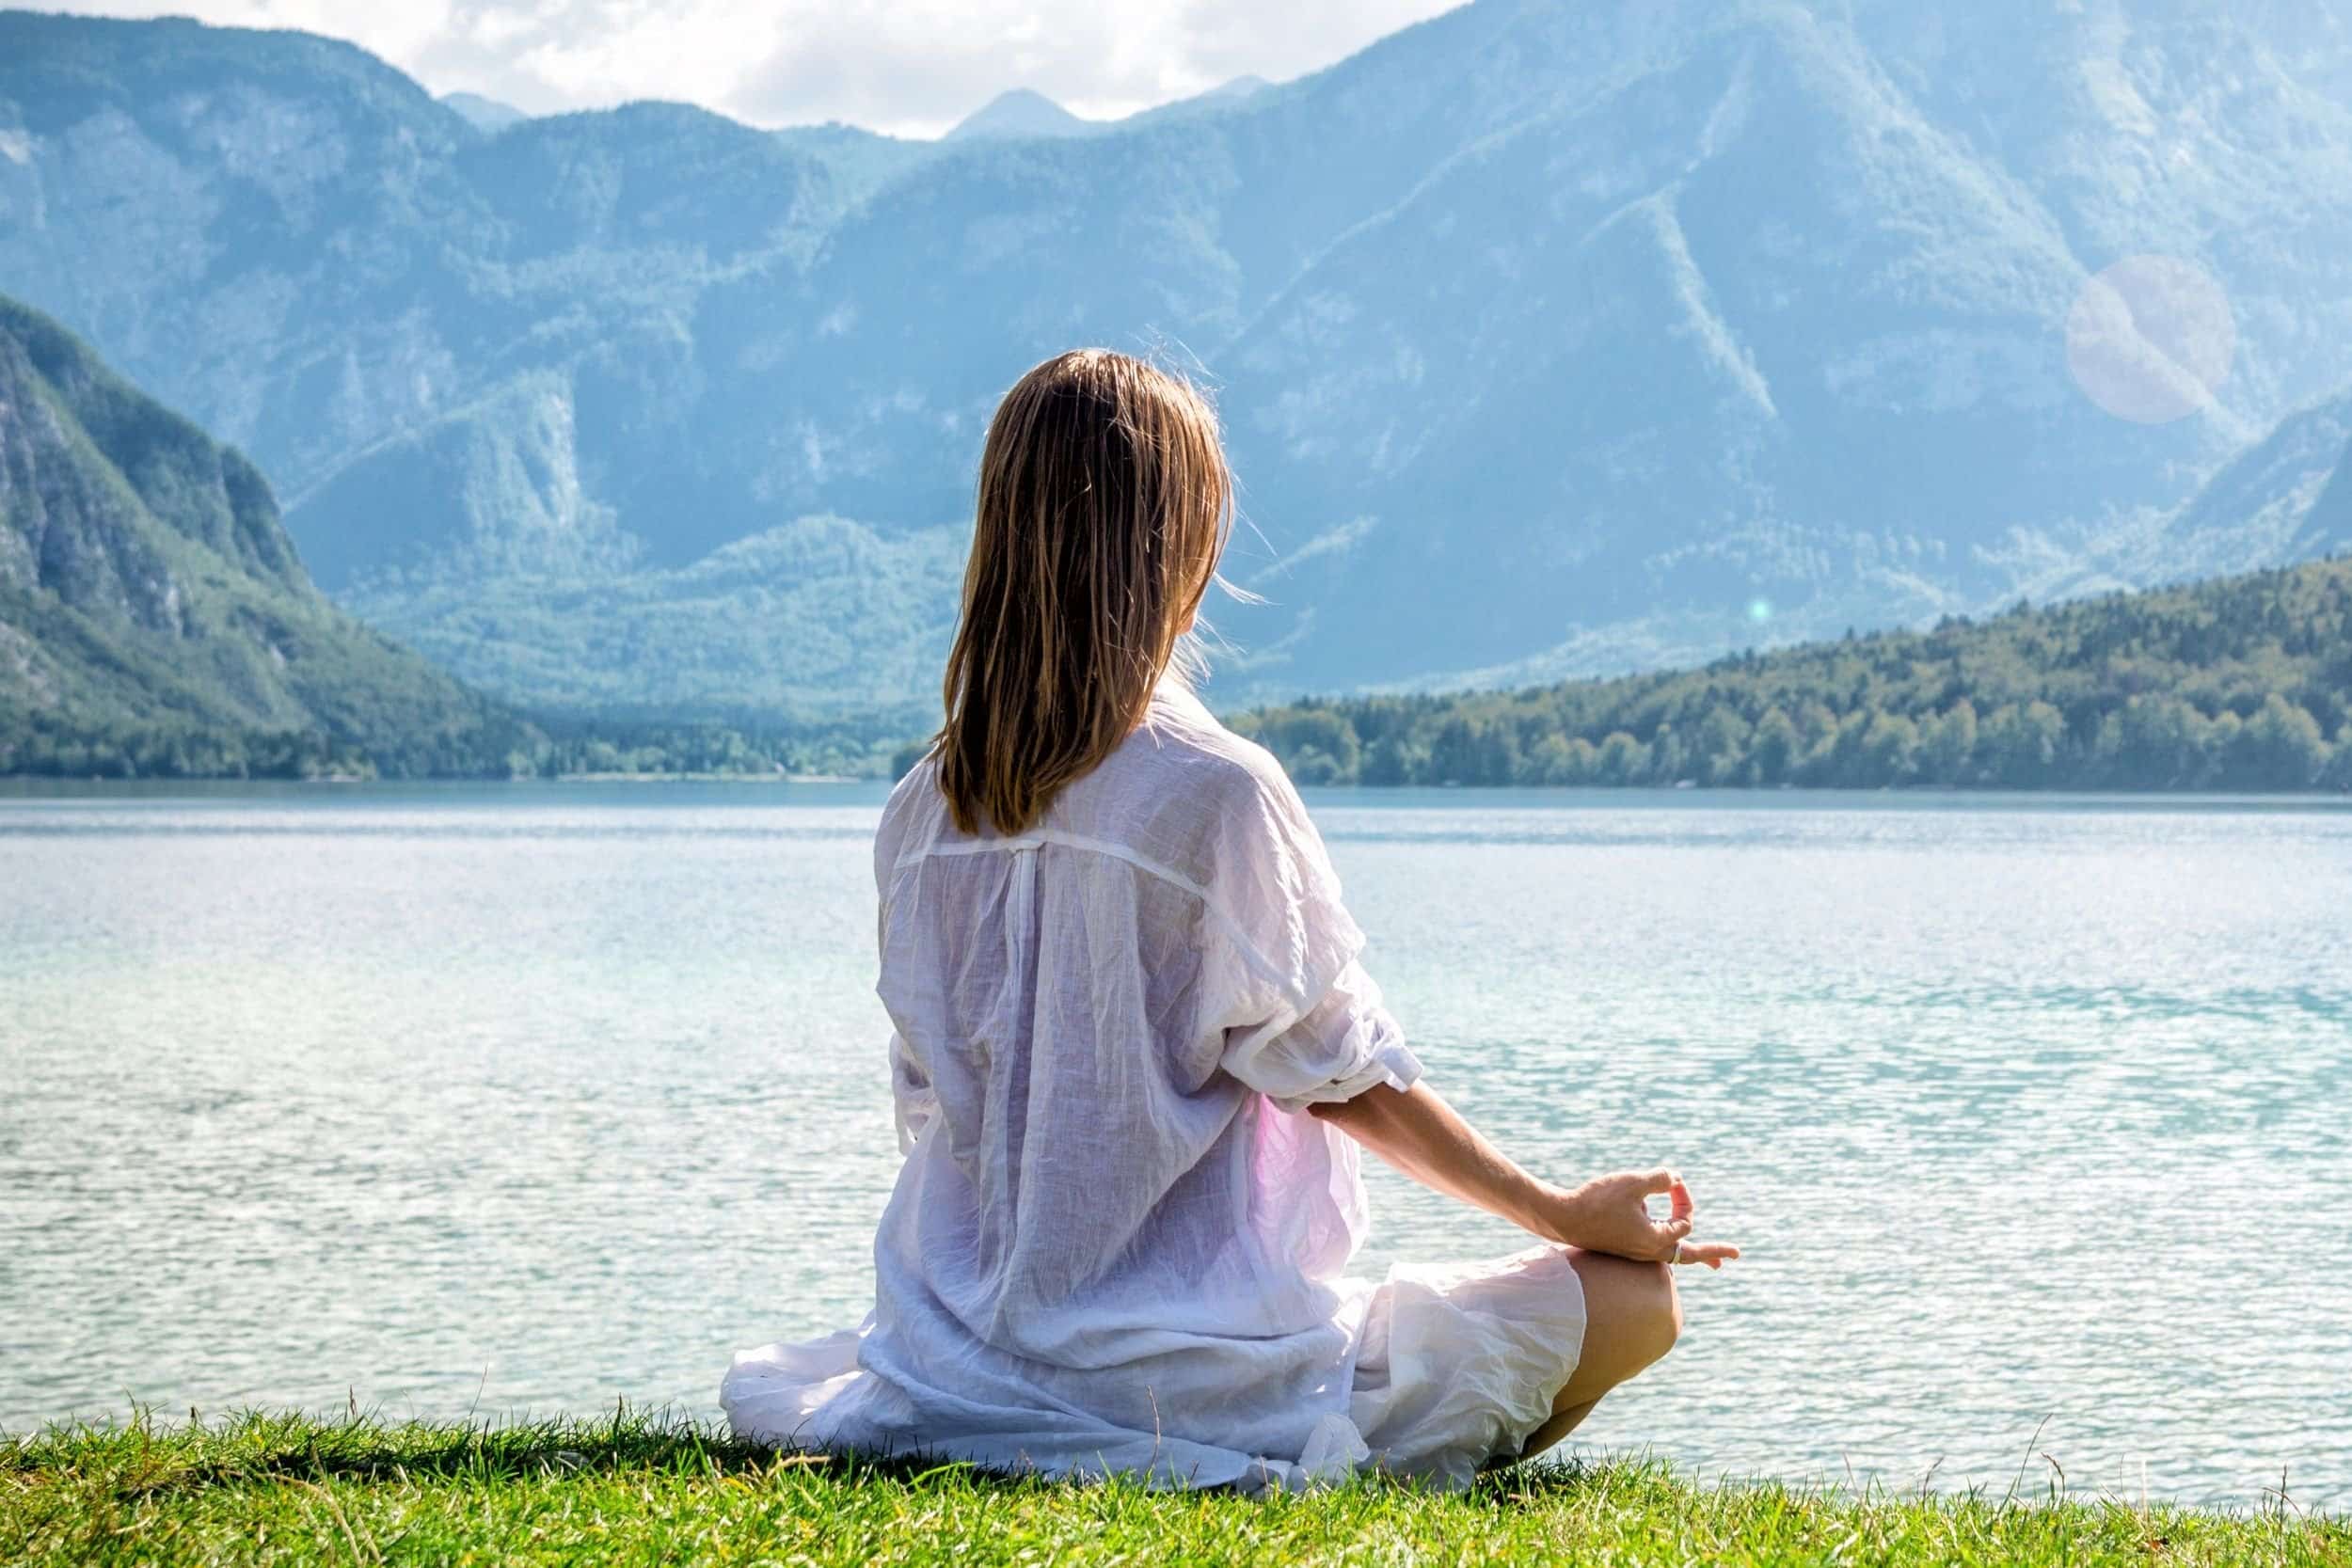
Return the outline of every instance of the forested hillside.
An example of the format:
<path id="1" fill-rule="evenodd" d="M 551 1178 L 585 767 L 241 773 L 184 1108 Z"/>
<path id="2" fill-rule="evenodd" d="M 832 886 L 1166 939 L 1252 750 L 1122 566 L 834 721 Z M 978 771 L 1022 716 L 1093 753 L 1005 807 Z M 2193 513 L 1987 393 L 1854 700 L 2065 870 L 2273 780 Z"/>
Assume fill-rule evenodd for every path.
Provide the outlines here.
<path id="1" fill-rule="evenodd" d="M 1483 695 L 1372 697 L 1267 708 L 1232 721 L 1273 751 L 1302 784 L 2075 788 L 2130 790 L 2296 790 L 2352 787 L 2352 557 L 2203 583 L 2015 610 L 1978 623 L 1953 619 L 1926 633 L 1883 633 L 1725 659 L 1701 669 Z"/>
<path id="2" fill-rule="evenodd" d="M 506 772 L 512 755 L 542 739 L 529 725 L 330 605 L 312 586 L 281 526 L 270 488 L 251 464 L 119 378 L 55 321 L 0 298 L 0 773 L 273 774 Z"/>

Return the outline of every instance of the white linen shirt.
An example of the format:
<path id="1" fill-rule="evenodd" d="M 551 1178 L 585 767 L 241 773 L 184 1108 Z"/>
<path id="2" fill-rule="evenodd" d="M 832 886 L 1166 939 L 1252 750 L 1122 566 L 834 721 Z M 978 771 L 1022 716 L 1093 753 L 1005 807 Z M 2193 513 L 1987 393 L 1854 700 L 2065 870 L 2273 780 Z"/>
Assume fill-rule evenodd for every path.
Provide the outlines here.
<path id="1" fill-rule="evenodd" d="M 876 1239 L 877 1304 L 862 1329 L 739 1358 L 725 1399 L 739 1431 L 871 1450 L 912 1450 L 1049 1473 L 1137 1472 L 1182 1484 L 1282 1483 L 1342 1470 L 1364 1451 L 1346 1416 L 1369 1284 L 1342 1277 L 1369 1217 L 1354 1143 L 1303 1108 L 1415 1080 L 1421 1069 L 1357 958 L 1362 944 L 1320 838 L 1277 762 L 1224 727 L 1182 686 L 1164 680 L 1141 726 L 1024 832 L 964 834 L 955 829 L 928 760 L 894 789 L 876 839 L 882 997 L 895 1029 L 889 1051 L 903 1165 Z"/>

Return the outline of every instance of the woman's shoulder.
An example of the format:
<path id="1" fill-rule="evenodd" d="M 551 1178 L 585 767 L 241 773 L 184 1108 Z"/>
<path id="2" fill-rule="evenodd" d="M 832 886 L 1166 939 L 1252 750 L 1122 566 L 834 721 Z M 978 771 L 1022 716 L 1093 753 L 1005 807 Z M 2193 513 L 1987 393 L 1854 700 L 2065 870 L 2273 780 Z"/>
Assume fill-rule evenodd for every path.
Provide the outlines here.
<path id="1" fill-rule="evenodd" d="M 947 820 L 945 798 L 938 786 L 937 753 L 927 752 L 893 786 L 885 801 L 874 841 L 877 879 L 886 880 L 888 871 L 914 847 L 928 848 Z"/>
<path id="2" fill-rule="evenodd" d="M 1144 722 L 1096 769 L 1065 791 L 1051 812 L 1055 826 L 1082 838 L 1117 844 L 1191 886 L 1208 887 L 1224 879 L 1238 859 L 1254 858 L 1253 846 L 1311 835 L 1303 806 L 1278 761 L 1264 749 L 1223 725 L 1190 692 L 1165 689 L 1154 697 Z"/>
<path id="3" fill-rule="evenodd" d="M 1295 792 L 1279 763 L 1265 748 L 1228 728 L 1188 688 L 1168 681 L 1155 691 L 1144 721 L 1114 755 L 1137 784 L 1155 793 L 1179 790 L 1202 805 L 1221 810 L 1268 801 L 1295 801 Z"/>
<path id="4" fill-rule="evenodd" d="M 894 782 L 884 805 L 884 819 L 902 814 L 914 804 L 941 798 L 937 783 L 939 763 L 936 750 L 926 750 L 909 768 Z"/>

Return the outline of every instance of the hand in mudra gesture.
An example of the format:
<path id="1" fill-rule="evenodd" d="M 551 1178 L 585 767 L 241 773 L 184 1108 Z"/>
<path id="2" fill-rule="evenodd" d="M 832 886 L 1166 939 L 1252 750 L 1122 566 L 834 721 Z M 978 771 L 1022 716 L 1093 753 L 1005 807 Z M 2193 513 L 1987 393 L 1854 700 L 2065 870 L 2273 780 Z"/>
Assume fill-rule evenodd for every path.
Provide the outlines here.
<path id="1" fill-rule="evenodd" d="M 1596 1179 L 1562 1194 L 1556 1239 L 1574 1246 L 1641 1261 L 1706 1265 L 1714 1270 L 1740 1255 L 1737 1245 L 1690 1241 L 1696 1207 L 1687 1185 L 1669 1168 L 1617 1174 Z M 1646 1199 L 1660 1194 L 1670 1196 L 1670 1215 L 1661 1221 L 1651 1213 Z"/>
<path id="2" fill-rule="evenodd" d="M 1349 1100 L 1310 1106 L 1311 1114 L 1334 1123 L 1415 1180 L 1497 1214 L 1550 1242 L 1641 1262 L 1704 1264 L 1714 1269 L 1740 1255 L 1738 1246 L 1690 1242 L 1696 1207 L 1687 1187 L 1671 1168 L 1605 1176 L 1568 1189 L 1535 1179 L 1487 1143 L 1423 1080 L 1402 1091 L 1379 1085 Z M 1646 1199 L 1659 1194 L 1670 1196 L 1670 1214 L 1662 1221 L 1650 1215 Z"/>

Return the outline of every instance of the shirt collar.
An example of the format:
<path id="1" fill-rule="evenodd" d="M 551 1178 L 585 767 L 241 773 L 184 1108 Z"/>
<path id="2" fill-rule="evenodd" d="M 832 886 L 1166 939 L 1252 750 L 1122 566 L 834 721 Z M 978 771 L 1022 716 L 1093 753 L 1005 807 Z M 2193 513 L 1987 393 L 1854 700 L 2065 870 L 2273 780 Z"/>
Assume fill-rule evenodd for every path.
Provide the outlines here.
<path id="1" fill-rule="evenodd" d="M 1151 700 L 1152 705 L 1165 706 L 1180 713 L 1205 717 L 1208 713 L 1205 705 L 1181 676 L 1170 671 L 1163 671 L 1154 686 Z"/>

